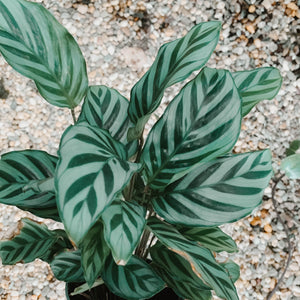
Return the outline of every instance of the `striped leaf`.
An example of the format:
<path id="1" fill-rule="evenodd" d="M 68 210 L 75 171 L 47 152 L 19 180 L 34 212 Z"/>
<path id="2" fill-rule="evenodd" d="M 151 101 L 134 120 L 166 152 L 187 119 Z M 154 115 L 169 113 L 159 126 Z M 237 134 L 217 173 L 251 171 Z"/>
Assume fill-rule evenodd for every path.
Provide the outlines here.
<path id="1" fill-rule="evenodd" d="M 77 251 L 66 251 L 61 253 L 56 256 L 55 257 L 50 264 L 51 269 L 56 279 L 67 282 L 84 282 L 84 274 L 83 270 L 81 266 L 81 257 L 80 250 L 75 250 Z"/>
<path id="2" fill-rule="evenodd" d="M 170 250 L 176 253 L 188 261 L 192 269 L 197 276 L 204 281 L 204 283 L 213 289 L 220 298 L 234 300 L 238 300 L 237 292 L 234 285 L 228 275 L 226 270 L 216 262 L 214 257 L 211 252 L 207 249 L 198 245 L 198 244 L 187 239 L 183 236 L 172 226 L 154 217 L 148 219 L 147 225 L 160 242 Z"/>
<path id="3" fill-rule="evenodd" d="M 211 299 L 211 288 L 205 285 L 201 279 L 194 273 L 189 262 L 174 252 L 169 250 L 158 241 L 155 246 L 150 248 L 150 252 L 153 262 L 152 266 L 155 270 L 166 283 L 177 295 L 184 299 L 197 300 L 207 300 Z"/>
<path id="4" fill-rule="evenodd" d="M 152 66 L 136 84 L 131 91 L 131 99 L 129 107 L 129 116 L 136 125 L 137 134 L 132 129 L 131 136 L 132 139 L 136 138 L 141 134 L 141 130 L 149 118 L 151 113 L 159 106 L 165 89 L 170 86 L 185 79 L 194 71 L 198 70 L 205 65 L 215 48 L 218 42 L 221 25 L 220 21 L 211 21 L 198 24 L 191 29 L 186 36 L 182 38 L 163 45 L 160 49 Z"/>
<path id="5" fill-rule="evenodd" d="M 54 256 L 66 250 L 67 249 L 73 249 L 73 246 L 66 233 L 64 230 L 63 230 L 58 229 L 53 231 L 57 236 L 56 242 L 52 245 L 44 255 L 40 257 L 40 259 L 49 263 L 53 260 Z"/>
<path id="6" fill-rule="evenodd" d="M 90 229 L 80 245 L 81 253 L 82 258 L 81 259 L 85 279 L 90 288 L 94 284 L 95 280 L 99 277 L 103 267 L 106 259 L 110 252 L 110 250 L 104 239 L 103 224 L 99 221 L 97 221 L 94 226 Z"/>
<path id="7" fill-rule="evenodd" d="M 242 114 L 243 116 L 247 115 L 254 106 L 258 103 L 263 100 L 272 100 L 277 94 L 280 89 L 282 82 L 282 78 L 278 69 L 273 67 L 264 67 L 248 71 L 244 71 L 234 72 L 232 75 L 233 77 L 242 99 Z"/>
<path id="8" fill-rule="evenodd" d="M 220 252 L 225 251 L 230 253 L 237 252 L 238 250 L 237 246 L 233 239 L 228 235 L 223 232 L 220 228 L 216 227 L 202 228 L 204 227 L 182 227 L 178 228 L 179 232 L 184 236 L 189 239 L 198 242 L 202 246 L 207 248 L 212 251 L 216 252 Z"/>
<path id="9" fill-rule="evenodd" d="M 57 221 L 60 221 L 56 204 L 56 199 L 53 178 L 57 162 L 57 158 L 42 151 L 34 150 L 27 150 L 23 151 L 16 151 L 5 154 L 1 156 L 0 165 L 0 203 L 17 206 L 21 209 L 29 211 L 40 217 L 53 219 Z"/>
<path id="10" fill-rule="evenodd" d="M 239 95 L 229 71 L 204 68 L 195 79 L 190 82 L 184 87 L 167 108 L 164 114 L 155 125 L 150 132 L 143 151 L 141 159 L 144 162 L 147 182 L 153 189 L 161 189 L 170 183 L 181 177 L 191 169 L 196 167 L 199 162 L 203 162 L 211 160 L 231 150 L 235 143 L 239 135 L 241 118 L 241 101 Z"/>
<path id="11" fill-rule="evenodd" d="M 228 271 L 229 276 L 233 282 L 235 282 L 239 279 L 240 275 L 240 269 L 239 265 L 230 260 L 228 262 L 220 264 Z"/>
<path id="12" fill-rule="evenodd" d="M 102 273 L 102 277 L 109 290 L 113 292 L 117 296 L 124 298 L 128 300 L 138 300 L 147 299 L 151 297 L 160 291 L 164 288 L 164 283 L 158 275 L 154 271 L 151 266 L 141 259 L 133 255 L 125 266 L 116 265 L 112 257 L 106 261 L 105 266 Z"/>
<path id="13" fill-rule="evenodd" d="M 137 141 L 129 143 L 127 141 L 127 132 L 129 128 L 133 126 L 133 124 L 130 120 L 127 112 L 129 104 L 128 100 L 117 91 L 114 89 L 109 88 L 105 86 L 90 86 L 85 98 L 81 113 L 78 119 L 78 122 L 87 121 L 89 125 L 101 128 L 108 130 L 112 137 L 125 145 L 129 153 L 128 157 L 132 156 L 136 153 L 137 147 Z"/>
<path id="14" fill-rule="evenodd" d="M 300 148 L 300 140 L 295 140 L 291 142 L 289 148 L 287 149 L 285 154 L 287 155 L 285 156 L 290 156 L 296 154 Z"/>
<path id="15" fill-rule="evenodd" d="M 138 170 L 140 166 L 126 161 L 126 151 L 124 146 L 120 143 L 115 141 L 106 130 L 100 129 L 86 125 L 80 125 L 71 126 L 64 134 L 61 141 L 59 152 L 60 159 L 57 168 L 56 184 L 58 199 L 58 207 L 67 231 L 75 243 L 79 243 L 87 232 L 97 221 L 104 210 L 112 201 L 117 193 L 121 191 L 131 178 L 132 174 Z"/>
<path id="16" fill-rule="evenodd" d="M 43 257 L 59 238 L 57 232 L 49 230 L 46 225 L 35 222 L 29 219 L 22 219 L 19 225 L 19 233 L 13 237 L 9 240 L 0 242 L 0 256 L 4 265 L 12 265 L 21 262 L 26 263 L 34 261 L 37 258 Z"/>
<path id="17" fill-rule="evenodd" d="M 16 71 L 34 80 L 39 91 L 44 98 L 50 103 L 57 106 L 73 108 L 78 105 L 85 95 L 88 84 L 85 61 L 81 52 L 76 42 L 63 26 L 59 24 L 53 16 L 41 5 L 23 0 L 1 0 L 0 5 L 0 51 L 6 60 Z"/>
<path id="18" fill-rule="evenodd" d="M 137 204 L 123 201 L 121 200 L 116 200 L 106 209 L 102 215 L 102 219 L 105 226 L 104 237 L 112 252 L 113 258 L 118 265 L 126 265 L 132 254 L 143 232 L 146 220 L 145 218 L 146 214 L 146 210 L 141 206 Z"/>
<path id="19" fill-rule="evenodd" d="M 300 153 L 296 153 L 287 157 L 282 161 L 280 166 L 281 170 L 285 172 L 287 177 L 288 177 L 291 179 L 300 179 Z"/>
<path id="20" fill-rule="evenodd" d="M 264 150 L 251 153 L 229 156 L 217 159 L 208 163 L 204 163 L 184 177 L 170 186 L 153 200 L 153 206 L 158 215 L 159 215 L 170 223 L 186 226 L 203 226 L 212 227 L 238 220 L 250 214 L 254 208 L 260 205 L 264 189 L 268 186 L 272 173 L 271 158 L 271 154 L 269 150 Z"/>

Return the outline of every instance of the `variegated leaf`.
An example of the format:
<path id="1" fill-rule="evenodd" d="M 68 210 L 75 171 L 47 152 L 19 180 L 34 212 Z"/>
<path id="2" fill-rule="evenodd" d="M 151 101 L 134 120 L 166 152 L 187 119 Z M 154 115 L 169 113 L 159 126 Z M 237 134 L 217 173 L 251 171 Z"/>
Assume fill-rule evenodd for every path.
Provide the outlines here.
<path id="1" fill-rule="evenodd" d="M 102 273 L 102 278 L 109 289 L 111 291 L 116 295 L 120 297 L 124 298 L 128 300 L 139 300 L 146 299 L 150 298 L 164 288 L 164 283 L 158 275 L 154 271 L 151 266 L 141 259 L 133 255 L 125 266 L 116 265 L 112 257 L 106 261 L 105 266 Z"/>
<path id="2" fill-rule="evenodd" d="M 81 264 L 81 257 L 80 250 L 75 250 L 77 251 L 66 251 L 59 254 L 55 256 L 55 257 L 50 264 L 51 269 L 56 279 L 67 282 L 84 282 L 84 273 Z"/>
<path id="3" fill-rule="evenodd" d="M 187 227 L 183 226 L 178 228 L 179 232 L 188 239 L 198 242 L 200 245 L 205 247 L 212 251 L 217 252 L 225 251 L 230 253 L 238 251 L 237 245 L 231 237 L 223 232 L 220 228 L 216 227 Z"/>
<path id="4" fill-rule="evenodd" d="M 42 5 L 23 0 L 1 0 L 0 5 L 0 51 L 9 64 L 16 70 L 22 74 L 34 80 L 39 91 L 44 98 L 50 103 L 57 106 L 73 108 L 78 105 L 85 95 L 88 84 L 85 61 L 81 52 L 76 42 L 63 26 L 59 24 L 56 20 Z"/>
<path id="5" fill-rule="evenodd" d="M 84 101 L 81 113 L 78 119 L 78 122 L 87 121 L 90 125 L 108 130 L 113 138 L 123 143 L 128 151 L 128 157 L 133 156 L 137 150 L 137 140 L 130 143 L 127 142 L 127 132 L 129 128 L 133 126 L 133 124 L 130 120 L 127 112 L 129 104 L 129 101 L 116 90 L 101 85 L 99 86 L 90 86 Z"/>
<path id="6" fill-rule="evenodd" d="M 184 226 L 205 226 L 210 227 L 236 221 L 250 214 L 261 202 L 264 190 L 267 187 L 272 175 L 271 154 L 269 150 L 265 150 L 249 153 L 247 153 L 219 158 L 210 162 L 202 164 L 196 169 L 168 187 L 153 200 L 153 206 L 158 215 L 173 224 L 180 224 Z"/>
<path id="7" fill-rule="evenodd" d="M 138 170 L 140 166 L 126 161 L 126 151 L 123 145 L 112 138 L 106 130 L 101 129 L 83 124 L 79 124 L 74 126 L 69 127 L 62 137 L 59 152 L 60 159 L 57 168 L 56 184 L 58 196 L 58 207 L 67 231 L 75 243 L 79 243 L 88 231 L 97 221 L 104 210 L 112 201 L 117 193 L 123 189 L 130 179 L 134 172 Z"/>
<path id="8" fill-rule="evenodd" d="M 46 225 L 35 222 L 29 219 L 22 219 L 19 225 L 19 230 L 21 231 L 9 240 L 0 242 L 0 256 L 4 265 L 12 265 L 21 262 L 26 263 L 34 261 L 37 258 L 42 258 L 51 248 L 59 238 L 57 232 L 49 230 Z"/>
<path id="9" fill-rule="evenodd" d="M 141 134 L 141 130 L 149 118 L 151 113 L 159 106 L 165 89 L 174 84 L 187 78 L 192 72 L 200 69 L 208 60 L 215 48 L 218 42 L 221 25 L 220 21 L 211 21 L 198 24 L 191 29 L 186 36 L 166 44 L 161 47 L 153 64 L 149 70 L 145 74 L 136 84 L 131 91 L 131 99 L 129 107 L 129 115 L 131 119 L 137 126 L 130 134 L 132 139 L 136 138 Z"/>
<path id="10" fill-rule="evenodd" d="M 121 200 L 115 200 L 110 206 L 106 208 L 102 215 L 102 219 L 104 223 L 104 237 L 112 252 L 112 255 L 116 263 L 120 265 L 126 265 L 139 241 L 144 229 L 146 218 L 146 210 L 141 206 L 137 204 L 128 202 Z"/>
<path id="11" fill-rule="evenodd" d="M 184 175 L 201 162 L 209 161 L 231 150 L 235 143 L 239 135 L 241 118 L 241 101 L 239 95 L 229 71 L 204 68 L 195 79 L 188 83 L 173 100 L 167 108 L 164 114 L 151 130 L 148 137 L 140 160 L 145 164 L 145 175 L 148 185 L 154 189 L 161 189 Z"/>
<path id="12" fill-rule="evenodd" d="M 238 296 L 234 285 L 228 275 L 226 270 L 216 262 L 214 257 L 211 252 L 207 249 L 198 245 L 198 244 L 187 239 L 183 236 L 172 226 L 154 217 L 149 217 L 147 224 L 149 228 L 162 244 L 188 261 L 192 269 L 197 276 L 204 281 L 204 283 L 213 289 L 220 298 L 234 300 L 238 300 Z"/>
<path id="13" fill-rule="evenodd" d="M 211 288 L 204 284 L 202 280 L 194 273 L 189 262 L 179 255 L 174 252 L 169 250 L 158 241 L 155 246 L 151 247 L 150 252 L 153 262 L 151 265 L 160 276 L 167 284 L 177 295 L 184 299 L 197 300 L 208 300 L 212 298 L 211 292 Z"/>
<path id="14" fill-rule="evenodd" d="M 1 156 L 0 165 L 0 203 L 17 206 L 21 209 L 29 211 L 40 217 L 47 218 L 51 218 L 57 221 L 60 221 L 56 204 L 56 199 L 53 179 L 57 162 L 57 157 L 50 155 L 46 152 L 35 150 L 26 150 L 22 151 L 16 151 L 5 154 Z"/>
<path id="15" fill-rule="evenodd" d="M 110 252 L 110 250 L 104 238 L 104 234 L 103 225 L 101 221 L 97 221 L 93 227 L 89 230 L 85 237 L 82 241 L 80 245 L 81 253 L 82 269 L 83 267 L 85 279 L 90 288 L 94 284 L 95 280 L 99 277 L 103 267 L 106 259 Z"/>
<path id="16" fill-rule="evenodd" d="M 239 92 L 242 99 L 242 114 L 243 116 L 247 115 L 254 106 L 258 103 L 263 100 L 272 100 L 277 94 L 281 86 L 282 78 L 278 69 L 273 67 L 265 67 L 259 68 L 253 70 L 245 71 L 234 72 L 232 75 Z"/>

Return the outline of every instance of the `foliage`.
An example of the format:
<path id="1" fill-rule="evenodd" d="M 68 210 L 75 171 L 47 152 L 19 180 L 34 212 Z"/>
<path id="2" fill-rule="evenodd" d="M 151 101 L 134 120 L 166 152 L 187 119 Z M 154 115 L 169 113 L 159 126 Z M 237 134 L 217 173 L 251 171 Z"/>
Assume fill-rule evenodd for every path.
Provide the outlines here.
<path id="1" fill-rule="evenodd" d="M 231 151 L 239 136 L 242 118 L 261 100 L 274 98 L 281 86 L 281 76 L 276 68 L 266 68 L 232 73 L 228 71 L 204 67 L 216 46 L 221 28 L 219 21 L 201 23 L 193 27 L 186 36 L 162 46 L 151 68 L 132 88 L 130 102 L 117 91 L 105 86 L 88 86 L 85 62 L 76 41 L 41 5 L 23 0 L 1 0 L 0 5 L 0 51 L 9 64 L 20 73 L 34 80 L 41 95 L 52 105 L 73 109 L 84 99 L 80 115 L 77 121 L 65 131 L 61 139 L 57 157 L 35 150 L 15 151 L 2 155 L 0 163 L 0 203 L 13 205 L 44 218 L 49 218 L 63 223 L 65 230 L 50 230 L 44 225 L 28 219 L 23 220 L 19 233 L 10 239 L 0 243 L 0 255 L 4 264 L 14 264 L 21 261 L 26 262 L 39 258 L 49 262 L 55 277 L 66 282 L 86 282 L 76 290 L 81 291 L 103 283 L 115 294 L 126 299 L 148 299 L 168 285 L 181 297 L 191 299 L 211 299 L 211 289 L 221 298 L 233 300 L 238 298 L 234 283 L 239 278 L 239 267 L 231 261 L 221 265 L 214 257 L 214 252 L 237 252 L 237 245 L 217 226 L 241 219 L 261 203 L 263 192 L 272 175 L 271 155 L 269 150 L 234 155 Z M 143 133 L 145 124 L 161 102 L 166 88 L 188 78 L 193 72 L 201 71 L 182 88 L 150 131 L 144 145 Z"/>

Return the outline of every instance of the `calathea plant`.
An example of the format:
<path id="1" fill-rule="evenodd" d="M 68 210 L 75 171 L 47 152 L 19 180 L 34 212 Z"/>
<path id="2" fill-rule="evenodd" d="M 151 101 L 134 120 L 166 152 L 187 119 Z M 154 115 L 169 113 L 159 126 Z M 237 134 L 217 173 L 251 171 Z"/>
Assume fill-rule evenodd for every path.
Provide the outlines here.
<path id="1" fill-rule="evenodd" d="M 0 50 L 4 58 L 15 70 L 34 80 L 40 93 L 50 104 L 71 109 L 75 123 L 66 130 L 61 139 L 57 157 L 38 150 L 15 151 L 2 155 L 0 163 L 0 202 L 9 205 L 14 205 L 43 218 L 49 218 L 63 223 L 65 230 L 50 230 L 44 225 L 27 218 L 21 220 L 18 234 L 0 243 L 0 254 L 3 264 L 27 263 L 38 258 L 49 263 L 54 274 L 59 280 L 82 283 L 77 292 L 90 289 L 90 296 L 99 299 L 105 293 L 106 300 L 114 294 L 125 299 L 149 299 L 167 286 L 184 299 L 211 299 L 212 289 L 221 298 L 231 300 L 239 299 L 233 282 L 239 277 L 239 267 L 231 261 L 221 264 L 216 261 L 213 253 L 222 251 L 235 252 L 237 248 L 233 240 L 219 229 L 219 225 L 241 219 L 260 204 L 264 188 L 268 185 L 272 172 L 270 150 L 234 155 L 231 151 L 239 136 L 242 119 L 259 100 L 274 98 L 280 87 L 281 78 L 277 68 L 264 68 L 236 73 L 204 67 L 217 44 L 221 27 L 220 21 L 212 21 L 196 25 L 183 37 L 161 47 L 152 66 L 132 88 L 130 102 L 114 89 L 104 86 L 89 86 L 84 58 L 73 37 L 41 5 L 23 0 L 0 0 Z M 143 137 L 143 130 L 150 116 L 160 104 L 166 88 L 187 78 L 196 70 L 201 71 L 182 88 L 150 131 L 148 137 Z M 84 99 L 79 119 L 75 119 L 74 108 Z"/>

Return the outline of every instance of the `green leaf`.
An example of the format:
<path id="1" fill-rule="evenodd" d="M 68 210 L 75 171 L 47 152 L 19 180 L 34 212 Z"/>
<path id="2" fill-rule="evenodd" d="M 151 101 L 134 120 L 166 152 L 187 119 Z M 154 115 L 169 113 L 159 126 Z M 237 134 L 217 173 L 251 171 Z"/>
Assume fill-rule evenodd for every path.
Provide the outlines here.
<path id="1" fill-rule="evenodd" d="M 39 257 L 40 259 L 49 263 L 53 260 L 54 256 L 66 250 L 67 249 L 71 249 L 74 247 L 73 246 L 67 235 L 65 231 L 60 229 L 56 229 L 58 230 L 53 230 L 53 234 L 54 232 L 57 236 L 57 240 L 56 241 L 48 250 L 43 256 Z"/>
<path id="2" fill-rule="evenodd" d="M 50 103 L 57 106 L 73 108 L 77 106 L 83 98 L 86 93 L 88 82 L 85 62 L 79 47 L 74 39 L 63 26 L 59 24 L 56 20 L 42 5 L 22 0 L 1 0 L 0 5 L 0 51 L 8 63 L 18 72 L 34 80 L 39 91 L 44 98 Z"/>
<path id="3" fill-rule="evenodd" d="M 180 227 L 178 229 L 181 234 L 187 238 L 194 241 L 198 242 L 202 246 L 207 248 L 212 251 L 216 252 L 220 252 L 225 251 L 230 253 L 237 252 L 238 250 L 237 246 L 233 239 L 228 235 L 223 232 L 220 228 L 216 227 L 202 228 L 204 227 Z"/>
<path id="4" fill-rule="evenodd" d="M 103 211 L 112 201 L 117 193 L 121 191 L 129 181 L 131 177 L 140 167 L 140 165 L 126 161 L 126 151 L 123 145 L 112 138 L 106 130 L 100 129 L 83 124 L 79 124 L 68 128 L 64 134 L 61 141 L 59 152 L 60 159 L 57 168 L 56 184 L 58 197 L 58 207 L 66 229 L 69 234 L 74 241 L 79 244 L 83 237 L 99 218 Z"/>
<path id="5" fill-rule="evenodd" d="M 240 275 L 240 269 L 239 265 L 230 260 L 228 262 L 220 264 L 222 265 L 227 271 L 232 281 L 235 282 L 239 279 Z"/>
<path id="6" fill-rule="evenodd" d="M 278 69 L 273 67 L 264 67 L 248 71 L 244 71 L 234 72 L 232 75 L 239 92 L 242 99 L 242 114 L 243 116 L 247 115 L 254 106 L 258 103 L 263 100 L 272 100 L 277 94 L 280 89 L 282 81 L 282 78 Z"/>
<path id="7" fill-rule="evenodd" d="M 34 261 L 37 258 L 42 258 L 54 244 L 58 240 L 58 236 L 56 232 L 48 229 L 46 225 L 35 222 L 29 219 L 22 219 L 19 225 L 20 232 L 9 240 L 0 242 L 0 254 L 2 261 L 3 265 L 12 265 L 21 262 L 26 263 Z"/>
<path id="8" fill-rule="evenodd" d="M 154 189 L 161 189 L 170 183 L 183 176 L 193 168 L 197 167 L 199 163 L 211 160 L 231 150 L 235 143 L 240 133 L 241 114 L 241 101 L 239 95 L 229 71 L 204 68 L 195 79 L 190 82 L 184 87 L 167 108 L 164 114 L 151 130 L 147 139 L 141 158 L 145 165 L 145 175 L 148 185 Z"/>
<path id="9" fill-rule="evenodd" d="M 85 279 L 89 286 L 91 287 L 100 274 L 104 265 L 106 259 L 110 252 L 110 250 L 104 239 L 103 225 L 99 220 L 95 224 L 88 232 L 80 245 L 81 253 L 82 269 L 83 267 Z"/>
<path id="10" fill-rule="evenodd" d="M 116 264 L 112 258 L 106 261 L 105 266 L 102 273 L 102 277 L 109 290 L 113 292 L 117 296 L 124 298 L 128 300 L 139 300 L 146 299 L 150 298 L 164 288 L 164 283 L 158 275 L 154 271 L 151 266 L 141 259 L 133 255 L 126 265 L 127 266 L 121 266 Z"/>
<path id="11" fill-rule="evenodd" d="M 136 125 L 137 132 L 133 129 L 132 139 L 139 137 L 141 130 L 149 118 L 151 113 L 159 106 L 165 89 L 170 86 L 187 78 L 192 72 L 200 69 L 208 61 L 218 42 L 221 25 L 220 21 L 211 21 L 198 24 L 191 29 L 186 36 L 166 44 L 161 47 L 153 64 L 149 70 L 145 74 L 136 84 L 131 91 L 131 100 L 129 106 L 129 116 Z"/>
<path id="12" fill-rule="evenodd" d="M 60 221 L 56 204 L 56 199 L 54 186 L 52 182 L 57 162 L 57 157 L 50 155 L 43 151 L 33 150 L 25 150 L 23 151 L 16 151 L 5 154 L 1 156 L 0 167 L 0 202 L 7 205 L 13 205 L 18 207 L 21 209 L 29 211 L 40 217 L 53 219 L 57 221 Z"/>
<path id="13" fill-rule="evenodd" d="M 236 221 L 250 214 L 261 202 L 264 190 L 267 187 L 272 175 L 271 154 L 269 150 L 264 150 L 251 153 L 247 153 L 223 157 L 207 163 L 202 164 L 183 178 L 172 184 L 155 198 L 152 203 L 156 213 L 170 223 L 186 226 L 201 226 L 212 227 L 227 223 Z"/>
<path id="14" fill-rule="evenodd" d="M 160 242 L 170 250 L 176 253 L 188 261 L 192 269 L 197 276 L 203 280 L 205 284 L 212 288 L 220 298 L 234 300 L 238 300 L 238 296 L 234 285 L 228 275 L 226 270 L 216 262 L 214 257 L 211 252 L 207 249 L 198 245 L 198 244 L 187 239 L 183 236 L 172 226 L 154 217 L 149 217 L 147 224 L 150 229 Z"/>
<path id="15" fill-rule="evenodd" d="M 73 296 L 81 294 L 84 292 L 85 292 L 91 289 L 92 288 L 99 286 L 105 283 L 104 282 L 102 279 L 103 278 L 98 278 L 92 286 L 93 287 L 89 287 L 89 285 L 87 283 L 83 284 L 80 286 L 74 289 L 74 291 L 69 295 Z"/>
<path id="16" fill-rule="evenodd" d="M 298 153 L 287 157 L 282 161 L 280 166 L 281 170 L 285 172 L 287 177 L 288 176 L 291 179 L 300 179 L 300 154 Z"/>
<path id="17" fill-rule="evenodd" d="M 155 246 L 151 247 L 150 252 L 153 262 L 151 265 L 160 276 L 175 293 L 179 296 L 184 299 L 197 300 L 208 300 L 212 297 L 210 292 L 211 288 L 205 285 L 201 279 L 194 273 L 189 262 L 174 252 L 169 250 L 158 241 Z"/>
<path id="18" fill-rule="evenodd" d="M 296 154 L 297 150 L 298 151 L 300 147 L 300 140 L 293 140 L 295 141 L 291 142 L 290 146 L 286 151 L 286 155 L 288 156 L 292 156 L 290 155 Z"/>
<path id="19" fill-rule="evenodd" d="M 108 207 L 107 207 L 102 215 L 102 219 L 104 223 L 104 237 L 112 252 L 113 258 L 118 265 L 126 265 L 139 241 L 144 229 L 146 221 L 146 210 L 141 206 L 134 203 L 126 202 L 122 200 L 116 200 Z"/>
<path id="20" fill-rule="evenodd" d="M 77 251 L 66 251 L 61 253 L 56 256 L 55 257 L 50 264 L 51 269 L 56 279 L 67 282 L 84 282 L 84 275 L 83 270 L 81 266 L 81 257 L 80 250 L 75 250 Z"/>
<path id="21" fill-rule="evenodd" d="M 133 124 L 130 120 L 127 112 L 129 104 L 129 101 L 116 90 L 101 85 L 99 86 L 90 86 L 87 94 L 85 98 L 81 113 L 78 119 L 78 122 L 87 121 L 89 125 L 108 130 L 112 137 L 125 145 L 129 153 L 127 157 L 130 157 L 136 153 L 138 143 L 135 141 L 128 144 L 127 137 L 127 132 L 129 128 L 133 126 Z"/>

